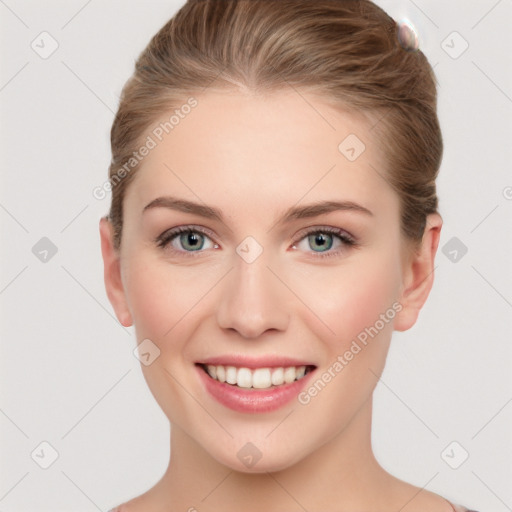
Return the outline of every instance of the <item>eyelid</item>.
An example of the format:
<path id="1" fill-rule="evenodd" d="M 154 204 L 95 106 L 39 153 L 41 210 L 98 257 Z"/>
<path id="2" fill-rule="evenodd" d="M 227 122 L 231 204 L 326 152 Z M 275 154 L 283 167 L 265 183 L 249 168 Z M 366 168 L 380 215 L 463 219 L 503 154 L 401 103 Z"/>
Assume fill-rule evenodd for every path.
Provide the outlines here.
<path id="1" fill-rule="evenodd" d="M 176 226 L 165 231 L 155 238 L 154 242 L 164 250 L 170 242 L 180 234 L 190 232 L 198 232 L 210 238 L 215 245 L 220 245 L 215 241 L 216 235 L 210 230 L 202 226 L 190 224 L 184 225 Z M 191 254 L 192 255 L 199 254 L 205 251 L 183 251 L 172 248 L 175 252 Z"/>
<path id="2" fill-rule="evenodd" d="M 344 229 L 326 225 L 314 225 L 302 229 L 298 232 L 294 240 L 293 245 L 304 238 L 304 237 L 316 232 L 326 232 L 330 234 L 336 235 L 342 238 L 345 238 L 355 244 L 359 241 L 350 233 Z"/>
<path id="3" fill-rule="evenodd" d="M 335 251 L 315 252 L 317 251 L 309 251 L 306 253 L 314 258 L 318 258 L 334 256 L 340 256 L 342 252 L 359 245 L 357 238 L 345 230 L 341 228 L 331 226 L 313 225 L 301 229 L 295 236 L 291 245 L 295 248 L 296 244 L 308 236 L 315 233 L 327 233 L 339 238 L 343 246 L 342 248 Z M 166 249 L 171 242 L 180 234 L 190 232 L 198 232 L 208 237 L 215 245 L 220 246 L 215 240 L 216 236 L 211 230 L 199 225 L 188 224 L 173 227 L 165 231 L 155 239 L 155 243 L 163 249 Z M 170 251 L 192 257 L 200 256 L 205 250 L 190 251 L 174 249 L 171 245 Z"/>

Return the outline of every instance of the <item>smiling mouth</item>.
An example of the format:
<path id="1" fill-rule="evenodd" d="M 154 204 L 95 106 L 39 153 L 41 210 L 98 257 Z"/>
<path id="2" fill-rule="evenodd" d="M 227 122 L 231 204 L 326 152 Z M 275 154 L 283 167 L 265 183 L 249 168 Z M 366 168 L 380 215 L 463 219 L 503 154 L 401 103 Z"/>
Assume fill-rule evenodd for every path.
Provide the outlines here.
<path id="1" fill-rule="evenodd" d="M 252 389 L 267 389 L 280 387 L 301 379 L 316 368 L 314 365 L 310 365 L 279 367 L 265 367 L 253 369 L 245 367 L 241 367 L 218 365 L 209 365 L 197 363 L 210 378 L 219 382 L 229 384 L 235 387 L 247 390 Z"/>

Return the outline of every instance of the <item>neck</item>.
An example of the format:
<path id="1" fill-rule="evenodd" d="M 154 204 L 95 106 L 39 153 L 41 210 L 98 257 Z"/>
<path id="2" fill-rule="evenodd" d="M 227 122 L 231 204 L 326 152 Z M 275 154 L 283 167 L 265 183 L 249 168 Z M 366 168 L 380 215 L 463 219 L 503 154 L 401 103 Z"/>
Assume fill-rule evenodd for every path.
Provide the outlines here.
<path id="1" fill-rule="evenodd" d="M 171 459 L 166 472 L 153 490 L 154 502 L 166 505 L 166 509 L 203 512 L 218 510 L 233 512 L 242 509 L 246 512 L 265 510 L 269 512 L 299 509 L 311 510 L 323 508 L 332 509 L 334 503 L 340 511 L 346 508 L 375 507 L 375 499 L 368 494 L 368 489 L 385 489 L 388 475 L 376 461 L 371 448 L 371 426 L 372 402 L 371 397 L 362 407 L 345 429 L 293 466 L 276 472 L 244 473 L 232 470 L 214 459 L 185 432 L 173 424 L 171 430 Z"/>

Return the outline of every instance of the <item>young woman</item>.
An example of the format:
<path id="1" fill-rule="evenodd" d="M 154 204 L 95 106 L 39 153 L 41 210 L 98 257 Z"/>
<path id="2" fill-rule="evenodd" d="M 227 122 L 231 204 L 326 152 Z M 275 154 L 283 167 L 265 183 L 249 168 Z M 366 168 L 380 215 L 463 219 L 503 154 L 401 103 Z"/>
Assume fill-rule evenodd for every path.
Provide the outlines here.
<path id="1" fill-rule="evenodd" d="M 467 510 L 431 492 L 413 486 L 387 473 L 374 457 L 371 444 L 372 394 L 383 368 L 393 332 L 412 328 L 433 284 L 433 267 L 442 224 L 438 209 L 435 182 L 442 156 L 442 139 L 436 112 L 436 85 L 432 69 L 409 33 L 369 0 L 216 0 L 188 1 L 154 37 L 137 61 L 134 75 L 125 86 L 112 130 L 111 205 L 109 215 L 100 222 L 106 289 L 120 323 L 134 326 L 145 380 L 171 424 L 171 455 L 167 470 L 154 487 L 114 509 L 119 512 L 220 511 L 450 512 Z"/>

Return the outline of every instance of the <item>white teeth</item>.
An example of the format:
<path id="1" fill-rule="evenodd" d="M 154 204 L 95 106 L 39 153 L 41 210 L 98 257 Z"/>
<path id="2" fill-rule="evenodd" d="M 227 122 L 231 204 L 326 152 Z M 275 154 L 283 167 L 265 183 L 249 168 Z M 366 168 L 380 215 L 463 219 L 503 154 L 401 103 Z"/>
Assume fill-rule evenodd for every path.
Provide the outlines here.
<path id="1" fill-rule="evenodd" d="M 273 385 L 280 385 L 284 383 L 284 370 L 282 367 L 276 369 L 272 372 L 271 381 Z"/>
<path id="2" fill-rule="evenodd" d="M 214 367 L 216 368 L 216 377 L 212 377 L 212 378 L 216 378 L 218 381 L 222 383 L 226 381 L 226 376 L 225 369 L 223 366 Z"/>
<path id="3" fill-rule="evenodd" d="M 261 368 L 255 370 L 252 374 L 252 387 L 255 388 L 264 389 L 270 387 L 271 383 L 271 372 L 269 368 Z"/>
<path id="4" fill-rule="evenodd" d="M 290 383 L 303 377 L 306 373 L 306 366 L 270 368 L 260 368 L 253 370 L 244 367 L 238 368 L 233 366 L 211 365 L 206 365 L 207 372 L 213 379 L 243 388 L 267 389 L 273 386 L 278 386 L 283 384 Z"/>
<path id="5" fill-rule="evenodd" d="M 207 371 L 210 376 L 214 379 L 218 378 L 217 377 L 217 367 L 213 365 L 207 365 Z"/>
<path id="6" fill-rule="evenodd" d="M 229 366 L 225 368 L 226 372 L 226 382 L 229 384 L 237 384 L 237 368 L 232 366 Z"/>
<path id="7" fill-rule="evenodd" d="M 285 368 L 284 373 L 284 379 L 285 383 L 290 383 L 294 381 L 296 376 L 296 372 L 294 367 L 288 367 L 290 368 Z"/>
<path id="8" fill-rule="evenodd" d="M 249 369 L 245 368 L 240 368 L 237 373 L 236 383 L 238 387 L 246 388 L 250 388 L 252 384 L 252 379 L 251 372 Z"/>

